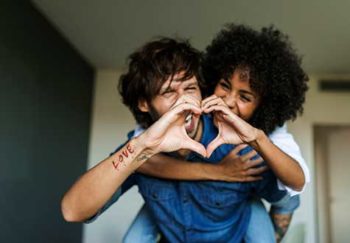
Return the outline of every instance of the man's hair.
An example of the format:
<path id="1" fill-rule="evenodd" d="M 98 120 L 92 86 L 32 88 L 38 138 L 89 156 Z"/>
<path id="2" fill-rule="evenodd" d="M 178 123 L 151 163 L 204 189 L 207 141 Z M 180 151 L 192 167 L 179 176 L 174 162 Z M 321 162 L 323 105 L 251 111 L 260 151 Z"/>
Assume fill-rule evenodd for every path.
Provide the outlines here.
<path id="1" fill-rule="evenodd" d="M 203 62 L 203 75 L 208 87 L 208 92 L 213 92 L 217 84 L 220 79 L 230 79 L 235 70 L 240 69 L 249 70 L 249 80 L 251 88 L 260 95 L 261 99 L 260 104 L 257 108 L 252 117 L 248 122 L 252 125 L 268 133 L 272 132 L 276 127 L 283 125 L 285 121 L 296 118 L 298 113 L 302 114 L 305 97 L 305 93 L 308 89 L 307 85 L 308 77 L 301 66 L 301 58 L 297 56 L 287 36 L 272 26 L 256 31 L 249 27 L 243 25 L 227 24 L 224 29 L 219 32 L 212 42 L 206 49 Z"/>
<path id="2" fill-rule="evenodd" d="M 194 76 L 196 77 L 201 88 L 202 83 L 199 72 L 201 59 L 201 53 L 192 47 L 187 40 L 183 40 L 168 38 L 161 38 L 147 43 L 138 50 L 130 55 L 127 72 L 120 76 L 118 88 L 120 94 L 121 94 L 123 103 L 130 109 L 136 120 L 143 128 L 147 128 L 154 122 L 149 113 L 141 111 L 138 107 L 139 100 L 143 100 L 150 104 L 152 100 L 159 92 L 161 87 L 167 80 L 180 72 L 183 72 L 183 76 L 180 81 L 186 80 Z"/>

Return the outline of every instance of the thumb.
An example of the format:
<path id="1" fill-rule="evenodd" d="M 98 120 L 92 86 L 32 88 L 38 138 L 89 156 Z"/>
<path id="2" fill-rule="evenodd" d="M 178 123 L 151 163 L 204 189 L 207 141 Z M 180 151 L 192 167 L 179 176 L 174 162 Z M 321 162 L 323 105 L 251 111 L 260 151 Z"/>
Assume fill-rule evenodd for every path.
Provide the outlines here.
<path id="1" fill-rule="evenodd" d="M 207 147 L 207 157 L 209 158 L 214 150 L 219 146 L 223 144 L 224 142 L 220 135 L 218 135 L 214 140 L 210 142 L 210 143 Z"/>
<path id="2" fill-rule="evenodd" d="M 185 149 L 188 149 L 193 151 L 203 156 L 203 157 L 207 157 L 207 152 L 204 146 L 200 143 L 195 141 L 195 140 L 189 138 L 187 139 L 186 139 L 183 145 Z"/>

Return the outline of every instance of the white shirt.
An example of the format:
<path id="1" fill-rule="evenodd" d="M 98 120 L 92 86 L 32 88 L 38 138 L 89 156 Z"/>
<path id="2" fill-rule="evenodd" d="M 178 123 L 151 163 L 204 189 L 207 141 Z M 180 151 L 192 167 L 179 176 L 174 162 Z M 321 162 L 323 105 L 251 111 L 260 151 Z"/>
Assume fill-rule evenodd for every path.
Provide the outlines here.
<path id="1" fill-rule="evenodd" d="M 282 127 L 277 127 L 269 136 L 270 140 L 280 149 L 298 162 L 300 166 L 301 167 L 305 177 L 305 183 L 302 190 L 300 191 L 296 191 L 285 185 L 279 180 L 278 181 L 278 185 L 280 189 L 284 189 L 288 191 L 291 196 L 299 194 L 303 192 L 306 186 L 310 181 L 310 174 L 309 169 L 305 162 L 303 157 L 302 157 L 300 149 L 298 145 L 295 141 L 292 135 L 287 131 L 287 127 L 285 123 Z"/>

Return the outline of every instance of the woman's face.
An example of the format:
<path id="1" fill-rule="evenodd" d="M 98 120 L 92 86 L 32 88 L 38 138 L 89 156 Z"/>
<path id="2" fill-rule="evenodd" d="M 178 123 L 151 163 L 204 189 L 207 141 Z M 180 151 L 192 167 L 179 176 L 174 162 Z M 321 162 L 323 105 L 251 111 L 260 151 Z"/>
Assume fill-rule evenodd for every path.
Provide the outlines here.
<path id="1" fill-rule="evenodd" d="M 239 116 L 241 118 L 247 121 L 252 117 L 256 109 L 260 103 L 260 96 L 255 92 L 251 89 L 249 79 L 249 71 L 242 69 L 236 69 L 229 80 L 221 79 L 215 87 L 214 94 L 224 100 L 232 112 Z"/>

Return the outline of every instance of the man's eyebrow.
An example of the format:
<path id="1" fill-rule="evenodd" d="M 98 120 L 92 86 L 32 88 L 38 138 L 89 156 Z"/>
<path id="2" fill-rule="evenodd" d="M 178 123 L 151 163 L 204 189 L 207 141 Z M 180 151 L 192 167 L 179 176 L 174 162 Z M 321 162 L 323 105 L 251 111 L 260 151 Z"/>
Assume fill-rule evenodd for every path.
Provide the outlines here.
<path id="1" fill-rule="evenodd" d="M 167 87 L 161 89 L 159 93 L 161 93 L 161 94 L 167 91 L 169 91 L 173 90 L 171 86 L 172 85 L 168 85 Z"/>

